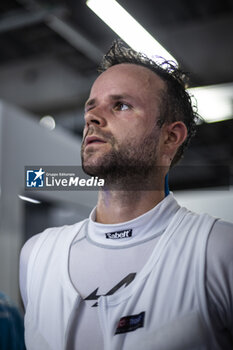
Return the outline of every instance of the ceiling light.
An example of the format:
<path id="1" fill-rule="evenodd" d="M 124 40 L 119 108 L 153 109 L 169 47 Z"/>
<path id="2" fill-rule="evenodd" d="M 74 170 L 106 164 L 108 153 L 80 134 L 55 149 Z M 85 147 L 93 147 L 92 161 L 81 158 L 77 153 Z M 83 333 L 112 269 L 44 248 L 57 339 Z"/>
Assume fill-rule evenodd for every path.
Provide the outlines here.
<path id="1" fill-rule="evenodd" d="M 155 56 L 160 56 L 168 60 L 172 60 L 176 62 L 175 58 L 158 43 L 137 21 L 121 6 L 114 0 L 87 0 L 86 5 L 98 16 L 120 37 L 132 48 L 137 51 L 145 54 L 149 57 L 158 61 L 158 58 Z"/>
<path id="2" fill-rule="evenodd" d="M 210 86 L 200 87 L 188 89 L 189 93 L 194 96 L 197 102 L 197 106 L 199 115 L 203 118 L 206 123 L 221 121 L 233 118 L 233 103 L 232 105 L 233 97 L 233 83 L 228 84 L 214 85 Z"/>
<path id="3" fill-rule="evenodd" d="M 17 196 L 22 200 L 32 203 L 36 204 L 40 204 L 42 202 L 35 199 L 28 197 L 20 195 Z"/>
<path id="4" fill-rule="evenodd" d="M 40 120 L 40 124 L 50 130 L 51 130 L 55 129 L 56 125 L 54 118 L 51 116 L 48 115 L 43 117 Z"/>

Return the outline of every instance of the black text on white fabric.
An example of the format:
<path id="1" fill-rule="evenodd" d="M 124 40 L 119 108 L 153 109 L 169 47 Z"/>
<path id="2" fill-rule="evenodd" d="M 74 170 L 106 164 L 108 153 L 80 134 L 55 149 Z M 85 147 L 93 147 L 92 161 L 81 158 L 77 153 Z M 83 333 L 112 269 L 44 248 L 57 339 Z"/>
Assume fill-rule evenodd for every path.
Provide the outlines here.
<path id="1" fill-rule="evenodd" d="M 119 239 L 128 238 L 132 236 L 132 229 L 127 229 L 125 230 L 119 231 L 106 233 L 106 238 L 109 239 Z"/>

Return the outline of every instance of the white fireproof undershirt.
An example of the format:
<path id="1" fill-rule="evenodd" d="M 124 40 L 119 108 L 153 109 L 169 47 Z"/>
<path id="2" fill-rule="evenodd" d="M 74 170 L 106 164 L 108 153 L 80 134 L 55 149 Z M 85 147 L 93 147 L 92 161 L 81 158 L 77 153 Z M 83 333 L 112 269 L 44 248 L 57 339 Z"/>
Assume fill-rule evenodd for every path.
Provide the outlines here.
<path id="1" fill-rule="evenodd" d="M 71 249 L 69 270 L 72 282 L 83 299 L 87 297 L 96 290 L 96 295 L 105 295 L 115 286 L 130 274 L 138 273 L 146 263 L 156 244 L 177 211 L 179 207 L 171 194 L 149 211 L 135 219 L 123 223 L 111 225 L 106 225 L 95 222 L 96 211 L 95 207 L 90 215 L 87 231 L 79 234 L 74 241 Z M 92 349 L 99 350 L 103 350 L 103 337 L 100 326 L 98 316 L 98 307 L 93 307 L 97 300 L 83 300 L 78 311 L 78 316 L 73 325 L 71 331 L 69 348 L 87 350 Z M 132 230 L 132 236 L 127 238 L 107 239 L 105 234 L 110 233 L 122 232 Z M 126 288 L 124 283 L 121 288 Z"/>

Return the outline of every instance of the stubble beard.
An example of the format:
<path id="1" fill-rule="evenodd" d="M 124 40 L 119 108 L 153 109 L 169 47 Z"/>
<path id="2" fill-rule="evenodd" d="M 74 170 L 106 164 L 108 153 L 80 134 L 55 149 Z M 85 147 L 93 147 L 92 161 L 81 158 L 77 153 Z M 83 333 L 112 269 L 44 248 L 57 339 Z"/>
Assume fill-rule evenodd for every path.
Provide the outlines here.
<path id="1" fill-rule="evenodd" d="M 118 145 L 115 139 L 110 135 L 107 136 L 107 142 L 111 144 L 111 150 L 98 157 L 95 157 L 95 151 L 91 150 L 85 153 L 84 147 L 82 145 L 81 157 L 82 155 L 82 167 L 85 173 L 91 176 L 97 176 L 104 179 L 106 188 L 114 190 L 118 189 L 121 190 L 140 190 L 149 189 L 152 181 L 156 181 L 156 176 L 159 176 L 160 171 L 157 161 L 158 128 L 155 127 L 141 142 L 126 141 L 120 145 Z"/>

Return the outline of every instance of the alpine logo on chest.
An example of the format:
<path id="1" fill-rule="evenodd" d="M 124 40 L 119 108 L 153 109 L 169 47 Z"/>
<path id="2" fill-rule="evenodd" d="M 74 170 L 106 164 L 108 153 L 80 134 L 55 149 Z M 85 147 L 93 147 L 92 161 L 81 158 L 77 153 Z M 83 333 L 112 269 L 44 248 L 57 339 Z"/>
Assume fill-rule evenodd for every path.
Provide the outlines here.
<path id="1" fill-rule="evenodd" d="M 113 294 L 117 291 L 122 287 L 127 287 L 134 279 L 136 275 L 136 273 L 130 273 L 112 288 L 105 294 L 103 295 L 108 296 Z M 98 300 L 98 298 L 102 295 L 97 294 L 99 288 L 97 287 L 91 294 L 87 296 L 84 300 Z M 98 302 L 95 302 L 92 306 L 92 307 L 96 307 L 98 306 Z"/>
<path id="2" fill-rule="evenodd" d="M 132 236 L 132 229 L 127 229 L 125 230 L 113 232 L 110 232 L 105 234 L 107 239 L 119 239 L 128 238 Z"/>

